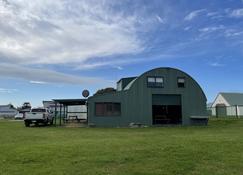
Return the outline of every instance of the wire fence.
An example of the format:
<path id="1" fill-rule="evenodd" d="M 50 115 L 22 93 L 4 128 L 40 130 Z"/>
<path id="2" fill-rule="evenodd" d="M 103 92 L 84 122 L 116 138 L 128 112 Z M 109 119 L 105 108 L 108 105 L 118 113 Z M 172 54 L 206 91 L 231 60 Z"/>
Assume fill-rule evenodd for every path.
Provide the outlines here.
<path id="1" fill-rule="evenodd" d="M 217 118 L 224 118 L 226 117 L 231 118 L 229 117 L 234 118 L 243 118 L 243 106 L 239 106 L 237 105 L 235 106 L 222 106 L 210 107 L 207 109 L 208 113 L 209 116 Z"/>

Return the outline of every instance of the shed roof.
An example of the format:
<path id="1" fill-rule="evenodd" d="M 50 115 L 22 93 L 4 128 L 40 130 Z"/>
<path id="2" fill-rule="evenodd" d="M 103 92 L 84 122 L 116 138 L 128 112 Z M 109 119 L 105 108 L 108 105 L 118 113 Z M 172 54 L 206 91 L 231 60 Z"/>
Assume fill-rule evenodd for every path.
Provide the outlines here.
<path id="1" fill-rule="evenodd" d="M 53 99 L 53 101 L 58 103 L 61 104 L 68 106 L 75 105 L 85 105 L 87 101 L 87 99 Z"/>
<path id="2" fill-rule="evenodd" d="M 243 93 L 229 93 L 224 92 L 220 93 L 229 104 L 233 106 L 234 105 L 243 105 Z"/>

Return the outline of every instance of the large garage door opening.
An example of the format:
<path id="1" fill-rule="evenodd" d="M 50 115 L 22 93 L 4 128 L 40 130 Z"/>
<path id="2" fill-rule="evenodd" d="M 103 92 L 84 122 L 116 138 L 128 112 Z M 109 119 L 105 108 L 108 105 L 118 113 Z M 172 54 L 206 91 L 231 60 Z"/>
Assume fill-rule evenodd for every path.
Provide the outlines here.
<path id="1" fill-rule="evenodd" d="M 153 125 L 176 124 L 181 124 L 182 122 L 182 115 L 181 100 L 181 96 L 179 95 L 154 95 L 152 96 L 153 100 L 152 107 L 152 111 Z"/>

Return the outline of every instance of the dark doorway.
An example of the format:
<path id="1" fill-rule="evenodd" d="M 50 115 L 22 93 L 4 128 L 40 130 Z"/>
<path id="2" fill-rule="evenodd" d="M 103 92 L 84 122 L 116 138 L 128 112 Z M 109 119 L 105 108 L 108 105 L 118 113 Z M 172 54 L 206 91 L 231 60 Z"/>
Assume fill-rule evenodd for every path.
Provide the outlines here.
<path id="1" fill-rule="evenodd" d="M 180 95 L 168 94 L 153 94 L 152 97 L 152 117 L 153 125 L 173 124 L 181 124 L 182 122 L 182 112 L 181 101 L 181 97 Z"/>
<path id="2" fill-rule="evenodd" d="M 181 110 L 181 106 L 179 105 L 153 105 L 153 125 L 173 124 L 181 124 L 182 120 Z"/>

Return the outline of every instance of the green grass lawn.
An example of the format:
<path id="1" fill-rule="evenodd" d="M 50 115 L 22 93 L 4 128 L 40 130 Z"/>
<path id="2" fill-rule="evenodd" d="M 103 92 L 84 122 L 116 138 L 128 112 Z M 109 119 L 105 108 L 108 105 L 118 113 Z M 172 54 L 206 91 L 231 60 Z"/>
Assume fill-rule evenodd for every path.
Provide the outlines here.
<path id="1" fill-rule="evenodd" d="M 209 126 L 205 127 L 172 127 L 150 128 L 85 128 L 35 127 L 25 128 L 23 122 L 13 122 L 4 120 L 0 120 L 0 175 L 33 175 L 37 174 L 58 175 L 76 175 L 80 174 L 95 175 L 104 174 L 119 175 L 128 174 L 143 175 L 147 174 L 154 175 L 161 175 L 165 174 L 178 175 L 202 174 L 215 175 L 243 175 L 243 120 L 236 120 L 232 119 L 224 120 L 218 120 L 214 119 L 209 121 Z"/>

